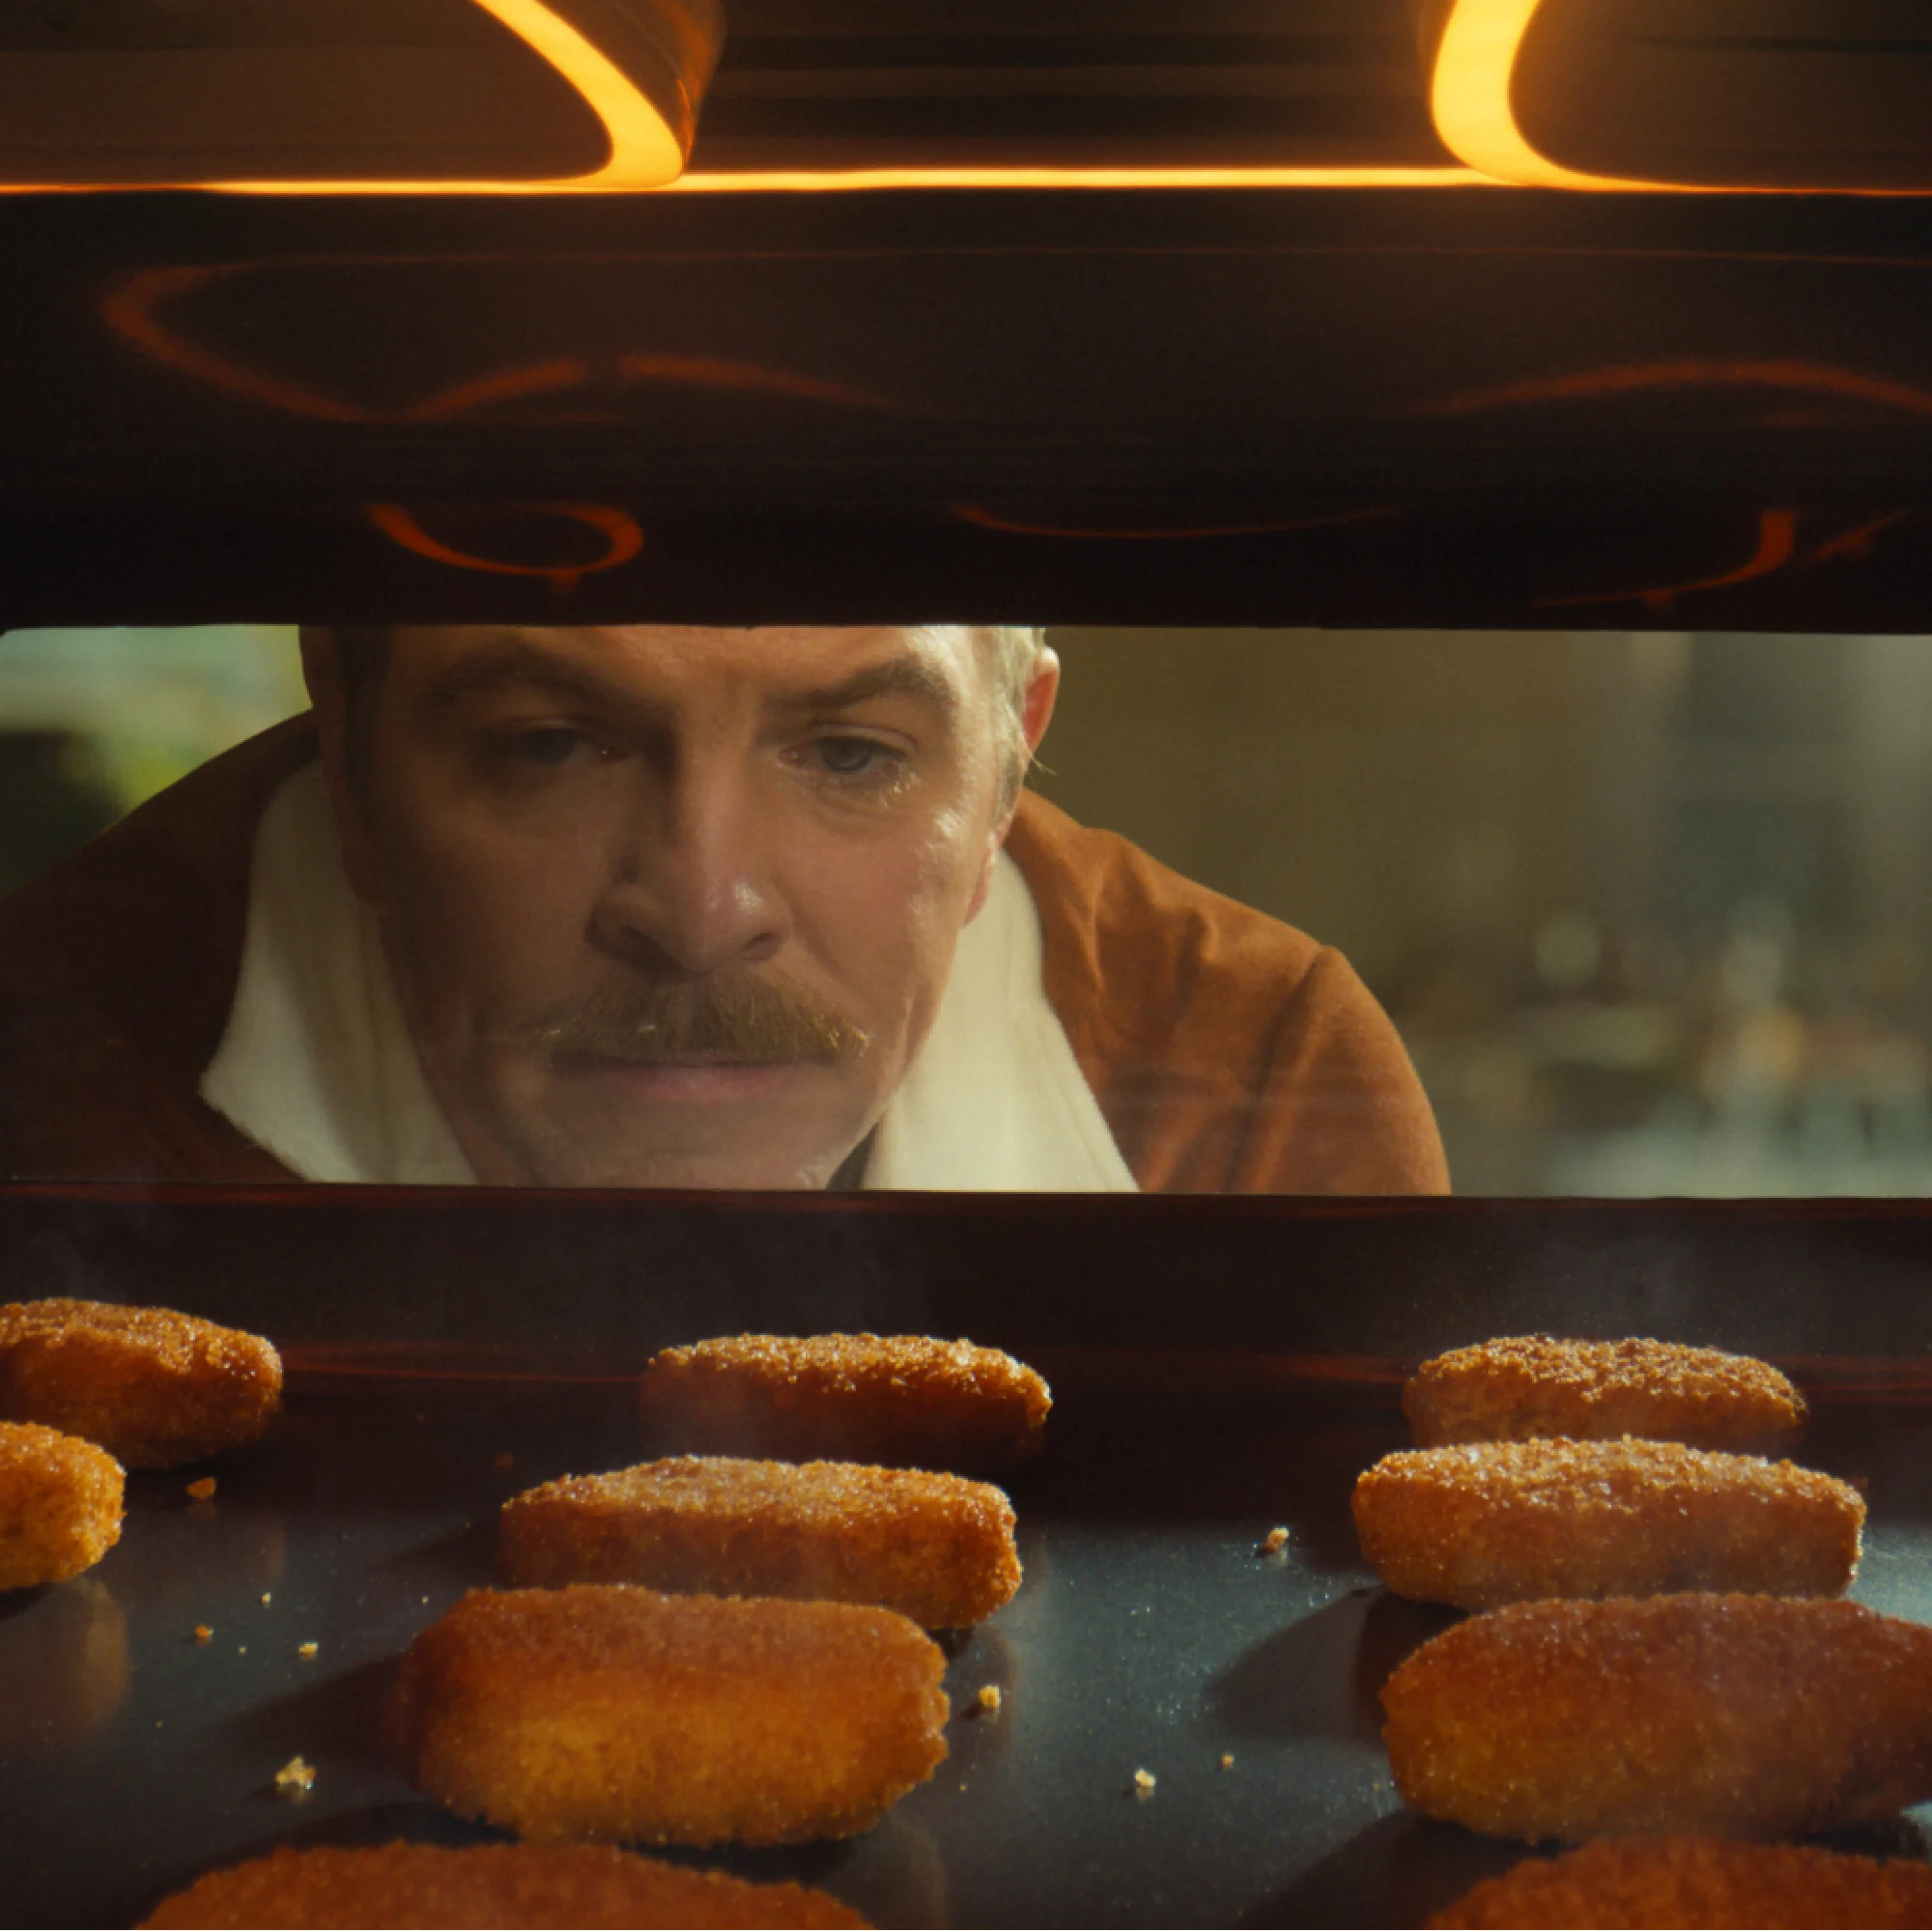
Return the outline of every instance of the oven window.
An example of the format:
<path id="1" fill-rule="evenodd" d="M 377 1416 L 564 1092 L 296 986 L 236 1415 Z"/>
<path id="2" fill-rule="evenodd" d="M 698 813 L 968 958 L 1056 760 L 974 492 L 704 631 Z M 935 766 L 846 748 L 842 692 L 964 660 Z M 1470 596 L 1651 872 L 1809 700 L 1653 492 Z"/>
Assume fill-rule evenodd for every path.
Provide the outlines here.
<path id="1" fill-rule="evenodd" d="M 1403 1191 L 1421 1165 L 1348 1166 L 1303 1189 L 1292 1160 L 1239 1162 L 1275 1109 L 1301 1108 L 1306 1144 L 1364 1130 L 1285 1078 L 1249 1084 L 1256 1127 L 1216 1124 L 1212 1158 L 1177 1150 L 1167 1112 L 1208 1109 L 1214 1083 L 1259 1048 L 1281 1058 L 1295 1011 L 1252 1006 L 1255 974 L 1222 982 L 1176 952 L 1182 927 L 1236 953 L 1279 922 L 1345 957 L 1413 1064 L 1456 1192 L 1486 1195 L 1914 1195 L 1932 1191 L 1932 897 L 1931 654 L 1918 639 L 1620 633 L 1369 633 L 1050 629 L 1060 691 L 1027 790 L 1010 846 L 1040 918 L 1047 997 L 1001 1028 L 1055 1016 L 1097 1110 L 1051 1131 L 1116 1142 L 1079 1157 L 1114 1183 L 1191 1191 Z M 10 633 L 0 644 L 1 968 L 49 937 L 27 914 L 100 849 L 89 842 L 139 804 L 305 708 L 295 632 L 262 627 Z M 689 1028 L 680 1061 L 622 1069 L 634 1090 L 707 1089 L 722 1055 L 824 1055 L 888 1037 L 893 991 L 867 966 L 803 973 L 795 1003 L 723 1005 L 687 991 L 725 961 L 743 981 L 782 977 L 762 930 L 656 932 L 654 900 L 605 961 L 669 972 L 681 989 L 646 1020 L 531 950 L 514 1009 L 532 1042 L 547 1024 L 582 1061 L 615 1060 L 624 1028 Z M 616 751 L 565 717 L 479 708 L 475 729 L 511 731 L 515 776 L 439 838 L 496 824 L 515 861 L 476 879 L 529 880 L 539 917 L 567 924 L 580 911 L 530 871 L 534 839 L 582 864 L 589 825 L 615 826 L 624 770 L 710 756 L 639 684 Z M 910 673 L 799 744 L 749 837 L 768 842 L 794 811 L 818 875 L 866 850 L 877 889 L 906 855 L 881 828 L 926 779 L 895 759 L 927 725 L 929 690 Z M 458 1132 L 475 1178 L 580 1184 L 731 1184 L 729 1160 L 687 1172 L 588 1158 L 494 1170 Z M 420 1043 L 440 988 L 483 1029 L 492 1008 L 472 976 L 398 971 L 404 1032 Z M 517 1108 L 514 1069 L 429 1081 L 444 1112 Z M 1173 1036 L 1204 1065 L 1178 1065 L 1115 1039 L 1187 999 L 1210 1008 Z M 806 1184 L 875 1185 L 886 1160 L 871 1127 L 861 1147 L 806 1174 Z M 963 917 L 966 886 L 942 882 L 936 913 L 914 867 L 895 875 L 908 920 Z M 620 1094 L 529 1129 L 592 1139 L 624 1112 Z M 733 767 L 711 793 L 685 785 L 676 811 L 737 810 Z M 1100 1019 L 1071 1009 L 1078 947 L 1110 1006 Z M 436 899 L 423 867 L 450 846 L 426 840 L 411 853 L 412 905 Z M 209 960 L 212 1037 L 240 963 Z M 500 918 L 466 929 L 470 950 L 524 943 Z M 660 816 L 633 871 L 690 831 Z M 901 1184 L 951 1185 L 929 1146 Z M 973 1153 L 959 1185 L 1016 1185 Z M 839 897 L 828 889 L 783 919 L 833 919 Z M 217 907 L 239 948 L 250 942 L 247 905 Z M 1307 973 L 1307 955 L 1282 952 L 1255 972 Z M 1117 834 L 1126 847 L 1079 843 L 1078 827 Z M 931 1113 L 952 1090 L 930 1079 L 919 1104 Z M 308 1178 L 462 1179 L 425 1171 Z M 755 1163 L 744 1185 L 796 1184 Z M 728 1107 L 760 1105 L 752 1072 Z M 1348 1056 L 1308 1062 L 1316 1087 Z M 1266 918 L 1248 925 L 1208 893 Z M 1322 1025 L 1355 1025 L 1346 1002 Z"/>
<path id="2" fill-rule="evenodd" d="M 0 635 L 0 894 L 11 894 L 145 801 L 213 756 L 305 707 L 294 636 L 281 626 L 222 626 L 183 629 L 18 630 Z"/>

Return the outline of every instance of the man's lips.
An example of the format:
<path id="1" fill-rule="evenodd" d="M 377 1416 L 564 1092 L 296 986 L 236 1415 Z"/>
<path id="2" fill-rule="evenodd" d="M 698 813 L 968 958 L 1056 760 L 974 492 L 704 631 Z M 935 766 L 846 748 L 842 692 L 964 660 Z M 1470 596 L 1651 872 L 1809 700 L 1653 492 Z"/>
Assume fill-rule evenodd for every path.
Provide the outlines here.
<path id="1" fill-rule="evenodd" d="M 562 1062 L 600 1070 L 627 1073 L 665 1070 L 759 1071 L 803 1065 L 803 1062 L 784 1060 L 765 1060 L 720 1054 L 694 1053 L 671 1056 L 644 1056 L 591 1054 L 564 1056 Z"/>
<path id="2" fill-rule="evenodd" d="M 774 1096 L 810 1073 L 825 1070 L 819 1065 L 801 1061 L 750 1061 L 721 1056 L 639 1060 L 628 1057 L 589 1055 L 568 1057 L 557 1062 L 560 1072 L 611 1084 L 641 1098 L 692 1104 L 758 1100 Z"/>

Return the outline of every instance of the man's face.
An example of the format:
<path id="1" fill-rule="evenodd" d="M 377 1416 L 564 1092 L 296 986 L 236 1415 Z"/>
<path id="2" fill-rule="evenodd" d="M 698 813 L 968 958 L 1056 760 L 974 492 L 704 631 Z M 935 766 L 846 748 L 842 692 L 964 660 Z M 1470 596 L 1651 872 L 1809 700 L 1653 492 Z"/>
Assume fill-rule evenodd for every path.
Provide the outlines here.
<path id="1" fill-rule="evenodd" d="M 430 629 L 398 632 L 375 698 L 366 770 L 355 787 L 342 786 L 352 875 L 383 915 L 386 948 L 427 1079 L 480 1179 L 500 1184 L 821 1187 L 878 1120 L 934 1019 L 960 929 L 980 907 L 1003 829 L 991 653 L 964 629 L 726 629 L 639 626 L 615 629 Z"/>

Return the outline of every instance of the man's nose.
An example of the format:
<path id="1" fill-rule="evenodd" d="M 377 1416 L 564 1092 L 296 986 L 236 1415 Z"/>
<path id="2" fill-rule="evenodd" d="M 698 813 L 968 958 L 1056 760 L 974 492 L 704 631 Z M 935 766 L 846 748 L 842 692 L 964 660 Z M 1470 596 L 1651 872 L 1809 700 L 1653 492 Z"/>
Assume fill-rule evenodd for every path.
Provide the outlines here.
<path id="1" fill-rule="evenodd" d="M 783 940 L 783 909 L 769 867 L 770 819 L 733 774 L 691 760 L 647 781 L 616 842 L 608 885 L 592 921 L 591 939 L 600 949 L 635 964 L 696 975 L 761 960 L 776 952 Z"/>

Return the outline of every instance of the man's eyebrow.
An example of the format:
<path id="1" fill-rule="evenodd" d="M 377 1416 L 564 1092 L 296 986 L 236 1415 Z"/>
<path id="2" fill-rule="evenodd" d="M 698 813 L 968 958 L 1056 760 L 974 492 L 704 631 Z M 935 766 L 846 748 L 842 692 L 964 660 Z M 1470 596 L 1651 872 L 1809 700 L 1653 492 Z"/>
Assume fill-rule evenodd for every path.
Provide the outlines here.
<path id="1" fill-rule="evenodd" d="M 950 721 L 960 708 L 960 695 L 951 678 L 923 658 L 907 654 L 860 670 L 834 685 L 785 693 L 776 700 L 776 707 L 790 712 L 817 714 L 846 710 L 879 697 L 905 696 L 925 702 Z"/>
<path id="2" fill-rule="evenodd" d="M 589 669 L 526 640 L 508 639 L 465 654 L 435 676 L 416 699 L 416 711 L 430 723 L 441 722 L 470 700 L 510 691 L 536 692 L 590 707 L 609 709 L 622 705 L 626 697 L 620 686 Z"/>

